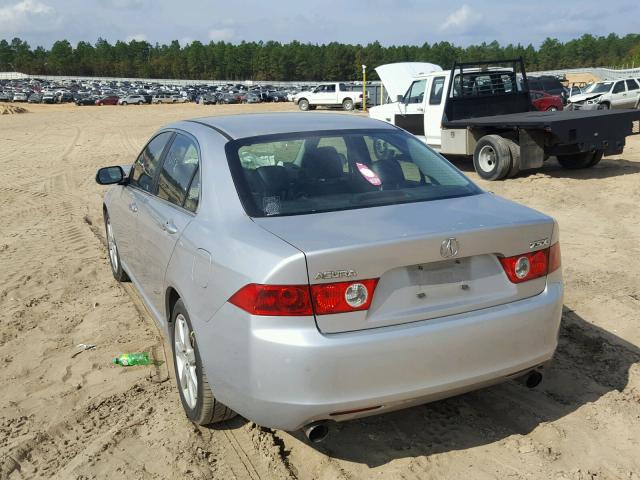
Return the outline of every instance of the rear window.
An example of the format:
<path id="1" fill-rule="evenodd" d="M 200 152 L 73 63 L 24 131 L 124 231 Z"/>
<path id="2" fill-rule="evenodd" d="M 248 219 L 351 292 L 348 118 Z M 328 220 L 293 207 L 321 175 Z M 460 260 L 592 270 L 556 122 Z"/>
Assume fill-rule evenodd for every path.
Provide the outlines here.
<path id="1" fill-rule="evenodd" d="M 318 132 L 250 138 L 227 143 L 227 155 L 234 182 L 241 201 L 248 215 L 255 217 L 294 215 L 426 201 L 477 194 L 481 191 L 446 160 L 414 137 L 402 131 L 369 130 L 365 131 Z"/>

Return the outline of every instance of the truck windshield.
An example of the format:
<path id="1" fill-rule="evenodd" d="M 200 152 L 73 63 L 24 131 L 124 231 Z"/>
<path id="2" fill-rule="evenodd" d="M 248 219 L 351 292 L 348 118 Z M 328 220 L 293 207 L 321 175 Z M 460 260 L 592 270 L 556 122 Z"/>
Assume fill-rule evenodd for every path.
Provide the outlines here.
<path id="1" fill-rule="evenodd" d="M 316 132 L 248 138 L 231 142 L 226 147 L 228 161 L 239 197 L 248 215 L 255 217 L 294 215 L 426 201 L 477 194 L 482 192 L 446 160 L 414 137 L 403 131 L 380 130 L 328 132 Z"/>

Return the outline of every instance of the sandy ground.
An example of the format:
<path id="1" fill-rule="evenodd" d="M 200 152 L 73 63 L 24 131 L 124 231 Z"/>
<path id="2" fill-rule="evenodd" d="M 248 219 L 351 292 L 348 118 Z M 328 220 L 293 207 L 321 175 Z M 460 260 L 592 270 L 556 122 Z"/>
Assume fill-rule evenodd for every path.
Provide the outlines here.
<path id="1" fill-rule="evenodd" d="M 162 360 L 169 351 L 131 286 L 117 284 L 110 273 L 104 243 L 100 201 L 105 190 L 94 183 L 96 167 L 131 162 L 152 131 L 171 120 L 221 113 L 292 109 L 290 105 L 207 107 L 198 105 L 107 107 L 43 106 L 27 106 L 32 113 L 0 116 L 0 448 L 0 479 L 43 478 L 80 479 L 124 478 L 131 479 L 211 478 L 228 479 L 323 479 L 530 478 L 583 480 L 640 479 L 640 186 L 640 137 L 632 139 L 622 157 L 604 160 L 590 171 L 564 171 L 551 159 L 542 170 L 502 182 L 480 184 L 490 190 L 555 216 L 561 224 L 566 294 L 560 345 L 556 359 L 540 388 L 531 391 L 514 382 L 408 410 L 338 425 L 322 446 L 307 446 L 298 434 L 263 429 L 238 418 L 213 428 L 196 428 L 183 416 L 170 365 L 124 368 L 111 365 L 114 354 L 145 350 Z M 97 343 L 97 348 L 71 357 L 79 343 Z M 455 163 L 478 181 L 468 162 Z"/>

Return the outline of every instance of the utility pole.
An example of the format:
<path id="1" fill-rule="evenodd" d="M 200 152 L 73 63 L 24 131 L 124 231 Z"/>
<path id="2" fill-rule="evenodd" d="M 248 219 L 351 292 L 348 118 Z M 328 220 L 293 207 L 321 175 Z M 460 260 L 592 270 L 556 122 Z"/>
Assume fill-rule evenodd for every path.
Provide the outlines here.
<path id="1" fill-rule="evenodd" d="M 362 108 L 363 112 L 367 112 L 367 107 L 366 102 L 367 104 L 366 85 L 366 65 L 362 65 L 363 86 L 363 93 Z"/>

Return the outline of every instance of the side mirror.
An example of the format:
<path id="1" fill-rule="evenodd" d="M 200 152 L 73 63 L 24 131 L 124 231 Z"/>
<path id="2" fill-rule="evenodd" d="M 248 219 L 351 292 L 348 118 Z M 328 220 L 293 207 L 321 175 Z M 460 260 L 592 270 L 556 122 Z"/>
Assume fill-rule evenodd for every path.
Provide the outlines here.
<path id="1" fill-rule="evenodd" d="M 108 167 L 104 167 L 99 169 L 96 175 L 96 182 L 101 185 L 105 185 L 118 184 L 123 182 L 125 178 L 124 170 L 119 166 L 110 166 Z"/>
<path id="2" fill-rule="evenodd" d="M 397 95 L 396 101 L 399 103 L 404 103 L 404 96 L 402 95 Z"/>

